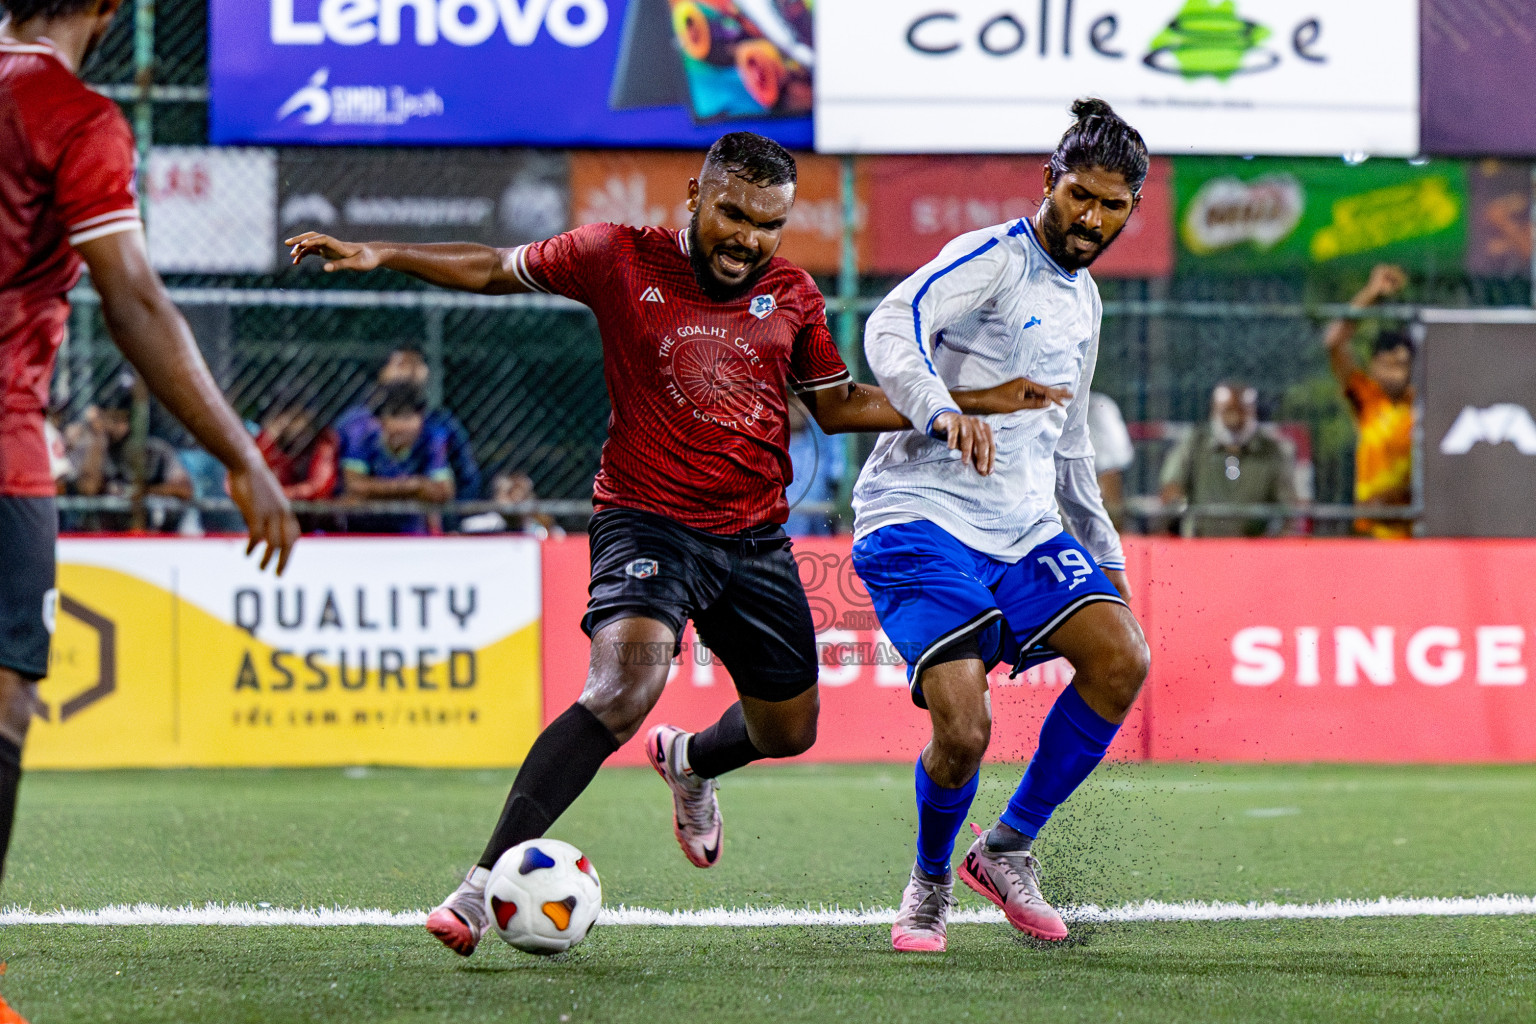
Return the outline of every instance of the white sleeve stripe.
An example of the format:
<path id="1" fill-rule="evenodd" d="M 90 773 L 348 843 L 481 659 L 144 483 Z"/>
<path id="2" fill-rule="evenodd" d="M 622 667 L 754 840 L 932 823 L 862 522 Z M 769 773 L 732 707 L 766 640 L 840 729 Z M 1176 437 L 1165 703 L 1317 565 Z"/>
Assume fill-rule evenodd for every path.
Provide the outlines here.
<path id="1" fill-rule="evenodd" d="M 68 241 L 71 246 L 78 246 L 87 242 L 114 234 L 141 229 L 142 225 L 138 218 L 130 220 L 121 220 L 113 222 L 70 236 Z"/>
<path id="2" fill-rule="evenodd" d="M 800 394 L 829 389 L 838 386 L 851 380 L 851 375 L 846 372 L 834 378 L 825 378 L 817 379 L 822 382 L 807 382 L 803 383 L 791 381 L 791 388 L 796 394 Z"/>
<path id="3" fill-rule="evenodd" d="M 126 208 L 90 218 L 70 226 L 70 231 L 78 233 L 94 226 L 114 220 L 125 219 L 139 219 L 139 211 L 135 208 Z"/>
<path id="4" fill-rule="evenodd" d="M 548 293 L 548 291 L 532 274 L 526 260 L 528 245 L 519 246 L 514 252 L 513 259 L 514 273 L 524 285 L 536 291 Z"/>

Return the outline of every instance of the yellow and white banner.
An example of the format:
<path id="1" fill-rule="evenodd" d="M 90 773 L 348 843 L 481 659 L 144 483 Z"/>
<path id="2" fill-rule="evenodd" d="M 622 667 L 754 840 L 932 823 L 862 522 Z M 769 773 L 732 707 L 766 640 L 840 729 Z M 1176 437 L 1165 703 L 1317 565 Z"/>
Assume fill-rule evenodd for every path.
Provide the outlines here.
<path id="1" fill-rule="evenodd" d="M 221 539 L 64 539 L 59 544 L 59 594 L 50 673 L 39 689 L 43 704 L 26 744 L 26 766 L 42 768 L 384 764 L 431 766 L 498 766 L 519 763 L 541 726 L 539 543 L 526 537 L 410 539 L 305 538 L 283 578 L 259 572 L 240 541 Z"/>

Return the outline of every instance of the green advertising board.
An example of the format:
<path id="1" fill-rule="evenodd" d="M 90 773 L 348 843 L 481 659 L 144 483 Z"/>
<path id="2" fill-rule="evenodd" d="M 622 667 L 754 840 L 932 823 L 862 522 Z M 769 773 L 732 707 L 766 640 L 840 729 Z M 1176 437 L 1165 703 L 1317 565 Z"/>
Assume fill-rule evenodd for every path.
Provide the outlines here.
<path id="1" fill-rule="evenodd" d="M 1465 165 L 1450 161 L 1433 161 L 1415 165 L 1402 160 L 1370 159 L 1354 166 L 1336 158 L 1289 159 L 1191 157 L 1174 160 L 1179 269 L 1203 273 L 1257 273 L 1350 268 L 1391 260 L 1424 273 L 1460 269 L 1466 245 L 1469 200 Z"/>

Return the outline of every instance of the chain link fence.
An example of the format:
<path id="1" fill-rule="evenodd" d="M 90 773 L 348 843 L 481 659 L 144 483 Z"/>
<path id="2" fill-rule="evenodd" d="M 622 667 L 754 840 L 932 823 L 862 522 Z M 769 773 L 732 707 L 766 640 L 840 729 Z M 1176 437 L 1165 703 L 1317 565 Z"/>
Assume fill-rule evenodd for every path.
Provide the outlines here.
<path id="1" fill-rule="evenodd" d="M 467 429 L 487 481 L 501 473 L 526 473 L 540 499 L 570 503 L 588 500 L 609 414 L 595 320 L 585 309 L 541 296 L 493 299 L 436 292 L 389 273 L 352 276 L 345 280 L 274 266 L 254 273 L 167 273 L 167 280 L 237 411 L 255 422 L 279 395 L 303 403 L 320 423 L 369 398 L 377 371 L 393 348 L 421 349 L 431 368 L 431 400 L 455 414 Z M 1258 390 L 1261 417 L 1305 437 L 1311 464 L 1311 497 L 1321 504 L 1345 505 L 1352 501 L 1354 431 L 1321 343 L 1325 321 L 1365 279 L 1360 271 L 1332 277 L 1177 276 L 1158 280 L 1100 281 L 1106 307 L 1096 388 L 1116 400 L 1137 437 L 1137 459 L 1127 474 L 1128 495 L 1155 495 L 1170 424 L 1198 423 L 1207 417 L 1212 387 L 1223 378 L 1241 378 Z M 157 146 L 207 146 L 207 5 L 201 0 L 139 0 L 151 20 L 126 10 L 85 69 L 86 80 L 122 103 L 145 143 Z M 77 420 L 115 384 L 123 367 L 89 288 L 82 287 L 55 389 L 63 420 Z M 1532 299 L 1528 278 L 1480 279 L 1446 268 L 1415 280 L 1410 300 L 1421 305 L 1526 305 Z M 834 315 L 862 318 L 894 279 L 865 277 L 854 296 L 823 280 Z M 180 446 L 191 444 L 176 426 L 157 416 L 153 429 Z M 861 438 L 849 447 L 850 476 L 871 442 Z M 300 166 L 310 156 L 279 150 L 278 167 Z M 857 350 L 848 353 L 856 375 L 871 379 Z M 375 161 L 407 153 L 373 148 L 365 156 Z M 1144 518 L 1131 526 L 1158 527 Z"/>

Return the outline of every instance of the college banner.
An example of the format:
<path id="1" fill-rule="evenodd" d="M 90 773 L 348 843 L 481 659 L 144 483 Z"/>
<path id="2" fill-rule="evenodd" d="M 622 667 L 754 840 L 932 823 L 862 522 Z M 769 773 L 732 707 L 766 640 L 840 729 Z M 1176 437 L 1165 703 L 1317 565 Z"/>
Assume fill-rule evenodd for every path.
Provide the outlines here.
<path id="1" fill-rule="evenodd" d="M 1418 165 L 1402 161 L 1372 159 L 1354 166 L 1337 159 L 1279 160 L 1190 157 L 1173 161 L 1180 268 L 1199 273 L 1261 273 L 1311 268 L 1364 267 L 1386 260 L 1430 273 L 1460 268 L 1466 247 L 1468 212 L 1466 165 L 1437 160 Z"/>
<path id="2" fill-rule="evenodd" d="M 911 703 L 904 664 L 880 630 L 869 598 L 852 567 L 850 538 L 797 538 L 793 546 L 810 603 L 820 659 L 820 715 L 817 744 L 798 760 L 810 762 L 913 761 L 930 737 L 928 714 Z M 590 645 L 579 625 L 586 604 L 589 567 L 586 537 L 572 537 L 544 543 L 544 639 L 545 719 L 550 722 L 579 697 L 586 676 Z M 729 674 L 689 627 L 670 669 L 664 695 L 643 730 L 621 748 L 608 764 L 644 765 L 643 737 L 652 725 L 665 721 L 693 731 L 710 725 L 738 698 Z M 990 760 L 1021 762 L 1032 754 L 1044 717 L 1071 677 L 1069 666 L 1058 660 L 1011 679 L 1005 667 L 992 675 L 993 736 Z M 1141 711 L 1135 710 L 1112 747 L 1110 757 L 1123 760 L 1142 757 L 1146 740 Z M 652 656 L 639 650 L 633 656 Z"/>
<path id="3" fill-rule="evenodd" d="M 210 133 L 213 143 L 567 145 L 707 147 L 720 133 L 739 127 L 770 135 L 787 145 L 810 148 L 812 85 L 816 62 L 808 0 L 385 0 L 212 0 L 209 11 Z"/>
<path id="4" fill-rule="evenodd" d="M 565 153 L 522 149 L 400 149 L 381 151 L 360 149 L 284 148 L 279 160 L 281 182 L 276 232 L 267 240 L 275 252 L 287 252 L 281 241 L 302 231 L 315 230 L 353 240 L 384 239 L 406 242 L 466 241 L 493 246 L 515 246 L 555 235 L 569 227 L 568 157 Z"/>
<path id="5" fill-rule="evenodd" d="M 1536 542 L 1295 540 L 1158 541 L 1148 548 L 1147 622 L 1153 660 L 1153 685 L 1143 701 L 1153 723 L 1148 753 L 1155 759 L 1228 761 L 1451 762 L 1536 760 L 1535 593 L 1527 582 L 1536 571 Z"/>
<path id="6" fill-rule="evenodd" d="M 949 240 L 960 234 L 1032 214 L 1040 204 L 1045 156 L 958 156 L 949 158 L 882 156 L 860 159 L 860 178 L 867 183 L 870 218 L 866 235 L 867 243 L 859 246 L 864 271 L 877 274 L 907 274 L 929 262 Z M 1153 158 L 1139 207 L 1113 245 L 1090 269 L 1095 277 L 1151 278 L 1171 275 L 1173 268 L 1172 165 L 1166 158 Z"/>
<path id="7" fill-rule="evenodd" d="M 688 181 L 699 176 L 703 152 L 609 151 L 577 151 L 571 155 L 570 187 L 573 224 L 609 222 L 640 226 L 657 225 L 682 230 L 688 227 L 691 216 L 686 206 Z M 797 152 L 798 185 L 794 207 L 784 232 L 779 254 L 814 274 L 835 274 L 841 265 L 842 225 L 841 163 L 833 158 Z M 865 206 L 856 186 L 856 201 L 860 210 Z"/>
<path id="8" fill-rule="evenodd" d="M 1536 91 L 1536 33 L 1532 33 L 1533 11 L 1530 3 L 1501 0 L 1422 0 L 1422 152 L 1435 155 L 1536 157 L 1536 108 L 1529 100 Z"/>
<path id="9" fill-rule="evenodd" d="M 59 581 L 50 676 L 40 685 L 41 707 L 26 744 L 26 764 L 38 768 L 373 765 L 507 766 L 519 762 L 540 728 L 539 648 L 540 564 L 537 541 L 503 537 L 407 539 L 305 538 L 283 577 L 259 572 L 242 539 L 63 539 L 59 547 Z"/>
<path id="10" fill-rule="evenodd" d="M 1039 152 L 1052 150 L 1070 121 L 1069 104 L 1086 94 L 1102 97 L 1141 132 L 1154 152 L 1311 155 L 1351 153 L 1412 156 L 1419 146 L 1418 0 L 1320 4 L 1305 0 L 1054 0 L 1009 4 L 986 0 L 820 0 L 817 4 L 816 148 L 823 152 Z"/>

